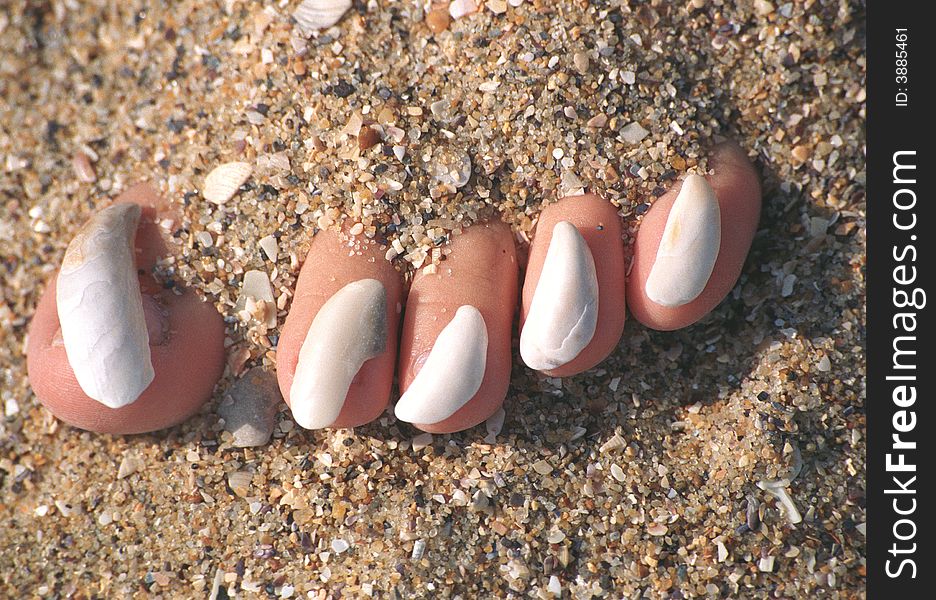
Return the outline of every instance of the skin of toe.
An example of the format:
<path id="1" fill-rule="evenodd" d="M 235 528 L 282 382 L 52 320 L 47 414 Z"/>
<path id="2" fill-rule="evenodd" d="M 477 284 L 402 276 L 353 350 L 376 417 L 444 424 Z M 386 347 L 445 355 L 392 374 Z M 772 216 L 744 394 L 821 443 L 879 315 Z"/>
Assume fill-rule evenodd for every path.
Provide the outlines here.
<path id="1" fill-rule="evenodd" d="M 620 339 L 625 321 L 625 261 L 622 237 L 622 223 L 615 207 L 609 202 L 593 194 L 565 198 L 544 208 L 540 215 L 531 247 L 523 285 L 521 312 L 521 330 L 529 311 L 550 243 L 554 226 L 560 221 L 568 221 L 578 229 L 590 249 L 595 265 L 599 294 L 597 324 L 594 336 L 587 346 L 570 362 L 543 373 L 555 377 L 571 376 L 593 367 L 602 361 L 613 351 Z"/>
<path id="2" fill-rule="evenodd" d="M 383 283 L 386 293 L 387 329 L 387 346 L 383 353 L 364 362 L 351 383 L 343 406 L 336 420 L 330 427 L 336 428 L 362 425 L 378 417 L 386 408 L 389 403 L 395 365 L 403 289 L 402 277 L 384 256 L 386 249 L 374 242 L 356 238 L 354 242 L 334 231 L 325 230 L 318 233 L 313 239 L 308 256 L 300 272 L 294 297 L 281 333 L 277 350 L 277 376 L 280 389 L 286 402 L 291 405 L 290 393 L 302 344 L 316 314 L 333 295 L 349 283 L 363 279 L 375 279 Z"/>
<path id="3" fill-rule="evenodd" d="M 487 420 L 503 403 L 508 388 L 512 363 L 511 347 L 512 323 L 517 302 L 518 268 L 513 236 L 508 226 L 499 221 L 474 224 L 452 239 L 449 252 L 434 275 L 421 271 L 415 276 L 408 296 L 402 331 L 398 374 L 401 394 L 409 387 L 429 353 L 439 333 L 450 321 L 461 305 L 472 305 L 480 311 L 487 328 L 488 344 L 484 376 L 479 389 L 471 399 L 448 418 L 433 424 L 414 424 L 420 429 L 433 433 L 448 433 L 466 429 Z"/>
<path id="4" fill-rule="evenodd" d="M 710 278 L 704 289 L 695 299 L 684 305 L 676 307 L 665 307 L 650 300 L 645 292 L 646 282 L 654 262 L 670 210 L 679 192 L 681 182 L 676 184 L 662 196 L 655 201 L 640 223 L 633 251 L 633 265 L 627 281 L 628 304 L 633 315 L 642 324 L 657 330 L 675 330 L 696 322 L 715 308 L 733 288 L 739 277 L 758 225 L 761 206 L 761 187 L 756 171 L 741 147 L 731 141 L 715 146 L 709 162 L 714 172 L 706 177 L 714 191 L 719 203 L 722 233 L 718 255 Z"/>
<path id="5" fill-rule="evenodd" d="M 116 202 L 135 202 L 143 207 L 143 216 L 136 236 L 137 264 L 145 304 L 159 307 L 165 316 L 166 334 L 162 340 L 150 339 L 150 349 L 155 378 L 135 402 L 118 409 L 111 409 L 88 397 L 79 386 L 60 340 L 54 340 L 60 328 L 56 305 L 55 276 L 49 282 L 32 319 L 27 350 L 27 366 L 30 382 L 38 398 L 56 417 L 69 424 L 86 430 L 104 433 L 127 434 L 154 431 L 180 423 L 196 412 L 209 397 L 224 368 L 224 323 L 219 313 L 210 304 L 202 302 L 190 290 L 178 295 L 169 290 L 164 290 L 147 274 L 158 256 L 166 254 L 166 245 L 154 220 L 159 200 L 153 189 L 146 184 L 132 188 L 117 198 Z"/>

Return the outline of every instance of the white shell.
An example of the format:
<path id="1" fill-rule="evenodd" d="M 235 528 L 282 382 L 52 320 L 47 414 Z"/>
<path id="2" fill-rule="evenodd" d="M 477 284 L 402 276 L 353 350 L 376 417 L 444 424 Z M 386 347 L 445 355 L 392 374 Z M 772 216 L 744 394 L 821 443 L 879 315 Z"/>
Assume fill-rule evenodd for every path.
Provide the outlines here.
<path id="1" fill-rule="evenodd" d="M 685 180 L 667 218 L 657 254 L 646 283 L 646 294 L 651 301 L 666 307 L 678 307 L 689 303 L 702 293 L 712 273 L 720 250 L 721 232 L 720 209 L 715 193 L 705 178 L 691 173 Z"/>
<path id="2" fill-rule="evenodd" d="M 478 3 L 474 0 L 453 0 L 449 6 L 449 13 L 453 19 L 458 19 L 469 14 L 474 13 L 478 11 Z"/>
<path id="3" fill-rule="evenodd" d="M 130 203 L 118 203 L 99 211 L 82 228 L 68 246 L 56 284 L 57 308 L 66 355 L 81 388 L 89 397 L 111 408 L 118 408 L 133 403 L 153 380 L 155 375 L 151 360 L 148 335 L 137 271 L 135 265 L 134 239 L 141 212 L 140 206 Z"/>
<path id="4" fill-rule="evenodd" d="M 311 35 L 314 31 L 330 27 L 337 23 L 352 4 L 352 0 L 305 0 L 293 11 L 293 16 L 303 33 L 307 36 Z"/>
<path id="5" fill-rule="evenodd" d="M 433 424 L 450 417 L 476 394 L 482 383 L 486 366 L 488 336 L 485 322 L 479 310 L 470 304 L 459 307 L 452 319 L 439 334 L 424 364 L 396 405 L 395 412 L 397 418 L 404 421 L 421 424 Z"/>
<path id="6" fill-rule="evenodd" d="M 220 165 L 211 171 L 206 177 L 203 189 L 203 196 L 210 202 L 217 204 L 224 204 L 232 197 L 250 176 L 252 172 L 251 164 L 244 162 L 228 162 Z"/>
<path id="7" fill-rule="evenodd" d="M 586 242 L 576 227 L 567 221 L 561 221 L 554 226 L 548 250 L 520 338 L 520 353 L 525 364 L 536 370 L 551 370 L 570 362 L 590 343 L 596 329 L 599 297 L 596 271 L 592 254 Z"/>
<path id="8" fill-rule="evenodd" d="M 323 428 L 333 424 L 341 412 L 352 381 L 366 361 L 383 353 L 387 345 L 386 291 L 382 283 L 374 279 L 364 279 L 347 284 L 329 298 L 316 314 L 308 330 L 301 348 L 290 392 L 291 411 L 297 423 L 307 429 Z"/>

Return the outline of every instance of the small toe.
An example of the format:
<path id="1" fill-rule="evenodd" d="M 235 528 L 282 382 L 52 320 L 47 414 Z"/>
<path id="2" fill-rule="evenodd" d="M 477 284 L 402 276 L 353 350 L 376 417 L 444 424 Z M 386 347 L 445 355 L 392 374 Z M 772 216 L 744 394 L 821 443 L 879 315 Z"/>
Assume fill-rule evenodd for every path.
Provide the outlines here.
<path id="1" fill-rule="evenodd" d="M 606 358 L 619 342 L 625 319 L 625 269 L 621 220 L 615 207 L 609 202 L 593 194 L 567 198 L 545 208 L 540 215 L 530 252 L 522 293 L 521 322 L 521 357 L 528 366 L 553 376 L 570 376 L 591 368 Z"/>
<path id="2" fill-rule="evenodd" d="M 759 221 L 761 202 L 761 189 L 756 171 L 743 150 L 732 141 L 715 146 L 710 162 L 713 173 L 705 177 L 691 174 L 655 201 L 641 222 L 634 245 L 633 266 L 628 278 L 627 289 L 628 304 L 634 317 L 646 326 L 660 330 L 672 330 L 690 325 L 705 316 L 727 296 L 739 277 Z"/>
<path id="3" fill-rule="evenodd" d="M 398 375 L 402 395 L 395 408 L 396 417 L 429 432 L 444 433 L 466 429 L 487 419 L 502 405 L 510 381 L 512 321 L 517 301 L 517 281 L 518 269 L 513 237 L 508 226 L 499 221 L 474 224 L 452 239 L 444 259 L 433 274 L 422 269 L 414 278 L 408 298 L 402 331 Z"/>
<path id="4" fill-rule="evenodd" d="M 306 429 L 353 427 L 369 422 L 381 414 L 389 402 L 395 364 L 402 296 L 402 277 L 385 257 L 385 250 L 375 241 L 341 232 L 325 230 L 315 235 L 297 281 L 295 294 L 279 340 L 277 351 L 277 373 L 280 389 L 297 423 Z"/>

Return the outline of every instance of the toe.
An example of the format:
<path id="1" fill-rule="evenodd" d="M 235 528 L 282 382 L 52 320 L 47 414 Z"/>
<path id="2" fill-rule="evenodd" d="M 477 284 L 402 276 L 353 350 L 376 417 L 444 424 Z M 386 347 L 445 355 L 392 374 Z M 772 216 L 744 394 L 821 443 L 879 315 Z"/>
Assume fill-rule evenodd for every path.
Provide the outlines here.
<path id="1" fill-rule="evenodd" d="M 540 215 L 531 249 L 523 287 L 521 314 L 521 357 L 528 366 L 554 376 L 569 376 L 589 369 L 607 357 L 619 341 L 625 321 L 625 275 L 621 220 L 614 206 L 596 195 L 589 195 L 565 198 L 545 208 Z"/>
<path id="2" fill-rule="evenodd" d="M 107 391 L 130 378 L 140 381 L 139 373 L 126 374 L 132 363 L 120 364 L 120 356 L 108 354 L 109 372 L 92 364 L 96 356 L 80 356 L 73 343 L 66 349 L 66 339 L 73 335 L 68 319 L 62 328 L 60 298 L 67 295 L 56 288 L 61 285 L 74 287 L 74 281 L 62 282 L 61 273 L 48 284 L 31 323 L 28 351 L 28 371 L 31 384 L 38 398 L 55 416 L 74 426 L 91 431 L 125 434 L 153 431 L 174 425 L 193 415 L 210 396 L 224 366 L 224 321 L 213 306 L 199 300 L 190 290 L 165 289 L 149 276 L 157 258 L 168 253 L 157 219 L 166 218 L 161 200 L 150 186 L 141 184 L 123 193 L 110 208 L 133 204 L 141 207 L 139 224 L 131 234 L 136 251 L 130 262 L 135 262 L 138 282 L 115 281 L 128 287 L 142 301 L 141 326 L 147 331 L 142 345 L 149 355 L 138 370 L 148 372 L 141 385 L 142 391 L 131 394 L 124 401 L 107 404 Z M 93 290 L 101 298 L 100 311 L 110 307 L 108 294 Z M 125 323 L 105 323 L 109 330 L 118 331 L 129 326 Z M 81 384 L 72 363 L 80 360 Z M 118 355 L 127 347 L 118 345 Z"/>
<path id="3" fill-rule="evenodd" d="M 351 427 L 367 423 L 381 414 L 388 404 L 395 366 L 402 293 L 402 277 L 384 257 L 385 250 L 372 240 L 335 231 L 321 231 L 314 238 L 296 285 L 296 292 L 280 337 L 277 350 L 277 373 L 279 385 L 297 423 L 307 429 L 330 427 Z"/>
<path id="4" fill-rule="evenodd" d="M 641 222 L 634 246 L 634 260 L 627 286 L 628 303 L 635 318 L 649 327 L 661 330 L 672 330 L 692 324 L 707 314 L 725 298 L 738 279 L 758 224 L 761 202 L 761 190 L 756 172 L 742 149 L 729 141 L 715 147 L 710 163 L 714 173 L 705 177 L 690 175 L 656 200 Z"/>
<path id="5" fill-rule="evenodd" d="M 497 411 L 505 398 L 511 371 L 511 329 L 517 294 L 517 263 L 513 238 L 508 226 L 500 222 L 474 224 L 452 239 L 444 259 L 434 273 L 420 271 L 414 278 L 408 298 L 401 339 L 399 367 L 399 382 L 402 395 L 394 410 L 398 418 L 415 424 L 425 431 L 444 433 L 462 430 L 480 423 Z"/>

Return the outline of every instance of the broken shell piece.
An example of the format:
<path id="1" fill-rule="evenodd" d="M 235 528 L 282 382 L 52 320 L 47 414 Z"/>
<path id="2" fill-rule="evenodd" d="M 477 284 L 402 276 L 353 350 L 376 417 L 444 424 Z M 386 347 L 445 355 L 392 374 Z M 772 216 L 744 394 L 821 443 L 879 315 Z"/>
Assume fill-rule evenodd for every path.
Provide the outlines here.
<path id="1" fill-rule="evenodd" d="M 598 309 L 598 285 L 593 256 L 586 242 L 576 227 L 566 220 L 555 224 L 541 273 L 520 337 L 520 351 L 523 361 L 534 370 L 551 370 L 570 362 L 590 343 L 596 329 Z"/>
<path id="2" fill-rule="evenodd" d="M 220 165 L 211 171 L 206 177 L 203 189 L 203 196 L 210 202 L 217 204 L 224 204 L 232 197 L 251 175 L 253 167 L 247 162 L 228 162 Z"/>
<path id="3" fill-rule="evenodd" d="M 721 225 L 719 204 L 714 192 L 706 179 L 698 175 L 691 174 L 686 177 L 668 216 L 654 262 L 646 283 L 646 292 L 649 299 L 658 304 L 667 307 L 678 307 L 689 303 L 699 296 L 706 286 L 713 271 L 719 253 L 721 238 Z"/>
<path id="4" fill-rule="evenodd" d="M 439 334 L 424 364 L 395 406 L 396 418 L 407 422 L 421 424 L 432 424 L 440 422 L 454 414 L 476 394 L 484 378 L 487 354 L 488 336 L 485 322 L 479 310 L 470 304 L 459 307 L 452 319 Z"/>
<path id="5" fill-rule="evenodd" d="M 245 310 L 251 313 L 251 318 L 256 318 L 258 313 L 256 304 L 260 301 L 264 302 L 262 318 L 256 320 L 263 322 L 269 328 L 276 327 L 276 311 L 270 279 L 266 272 L 252 269 L 244 274 L 241 292 L 235 305 L 235 313 L 240 313 Z"/>
<path id="6" fill-rule="evenodd" d="M 91 398 L 111 408 L 118 408 L 133 403 L 155 378 L 151 359 L 148 334 L 138 276 L 135 265 L 134 240 L 141 213 L 139 204 L 118 203 L 99 211 L 80 230 L 68 246 L 56 284 L 56 303 L 66 355 L 81 389 Z"/>
<path id="7" fill-rule="evenodd" d="M 338 417 L 343 407 L 352 381 L 366 361 L 379 355 L 386 350 L 388 334 L 386 310 L 386 291 L 382 283 L 374 279 L 363 279 L 345 285 L 321 307 L 312 321 L 300 350 L 294 378 L 290 390 L 290 400 L 293 417 L 299 425 L 307 429 L 316 429 L 331 426 Z"/>
<path id="8" fill-rule="evenodd" d="M 776 497 L 783 507 L 788 521 L 792 524 L 798 524 L 803 520 L 801 515 L 787 490 L 790 483 L 790 479 L 781 479 L 774 481 L 762 480 L 757 483 L 758 488 L 767 492 Z"/>
<path id="9" fill-rule="evenodd" d="M 336 24 L 352 5 L 352 0 L 305 0 L 293 11 L 293 16 L 304 35 L 308 36 L 318 30 L 327 28 Z"/>

